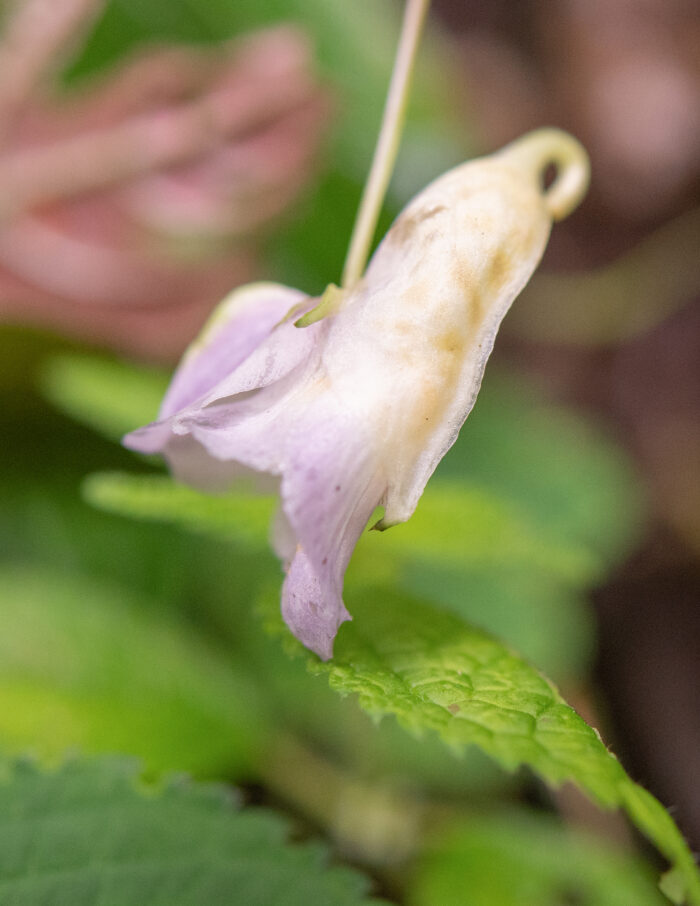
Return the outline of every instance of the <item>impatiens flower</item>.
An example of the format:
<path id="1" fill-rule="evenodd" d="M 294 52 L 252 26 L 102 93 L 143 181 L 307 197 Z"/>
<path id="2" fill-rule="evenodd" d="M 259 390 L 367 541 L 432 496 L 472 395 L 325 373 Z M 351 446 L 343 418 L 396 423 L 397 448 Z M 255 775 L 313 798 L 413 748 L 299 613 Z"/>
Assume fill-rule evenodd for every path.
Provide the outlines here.
<path id="1" fill-rule="evenodd" d="M 323 659 L 329 658 L 339 624 L 351 618 L 342 601 L 343 577 L 353 549 L 376 506 L 385 507 L 378 529 L 409 519 L 433 470 L 454 441 L 474 403 L 499 324 L 538 263 L 547 241 L 552 221 L 570 213 L 584 193 L 588 175 L 586 154 L 574 139 L 553 129 L 526 135 L 495 155 L 459 166 L 435 181 L 408 204 L 378 247 L 362 280 L 345 290 L 329 289 L 320 303 L 293 289 L 273 284 L 252 285 L 232 293 L 185 356 L 164 399 L 158 421 L 126 436 L 125 445 L 144 453 L 163 453 L 177 479 L 208 489 L 225 488 L 241 475 L 267 475 L 278 486 L 281 504 L 273 530 L 273 544 L 286 569 L 281 611 L 292 632 Z M 544 175 L 549 164 L 559 168 L 553 183 L 544 189 Z"/>

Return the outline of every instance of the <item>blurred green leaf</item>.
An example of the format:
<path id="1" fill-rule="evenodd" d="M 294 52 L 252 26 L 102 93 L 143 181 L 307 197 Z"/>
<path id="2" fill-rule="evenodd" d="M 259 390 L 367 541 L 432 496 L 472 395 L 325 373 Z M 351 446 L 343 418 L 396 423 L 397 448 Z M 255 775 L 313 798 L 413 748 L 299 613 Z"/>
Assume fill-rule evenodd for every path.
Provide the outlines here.
<path id="1" fill-rule="evenodd" d="M 598 576 L 595 560 L 581 547 L 563 544 L 555 537 L 545 537 L 540 529 L 529 524 L 505 502 L 480 489 L 456 482 L 435 481 L 429 487 L 410 521 L 370 540 L 358 554 L 360 572 L 369 572 L 374 568 L 370 562 L 376 552 L 391 562 L 423 560 L 447 569 L 470 564 L 491 568 L 525 565 L 558 576 L 575 585 L 583 584 Z M 92 505 L 136 518 L 175 522 L 191 530 L 208 532 L 218 537 L 234 538 L 265 545 L 274 499 L 249 493 L 231 492 L 217 496 L 200 493 L 165 476 L 118 473 L 102 473 L 90 476 L 84 483 L 84 495 Z"/>
<path id="2" fill-rule="evenodd" d="M 455 443 L 438 468 L 437 477 L 459 478 L 489 490 L 515 507 L 533 523 L 564 543 L 578 544 L 595 554 L 605 566 L 614 564 L 627 554 L 640 537 L 645 522 L 645 506 L 637 476 L 621 448 L 599 427 L 572 411 L 545 401 L 541 392 L 522 378 L 491 372 L 481 391 L 475 407 Z"/>
<path id="3" fill-rule="evenodd" d="M 429 485 L 411 519 L 371 539 L 384 554 L 404 560 L 423 560 L 448 568 L 458 565 L 472 564 L 497 569 L 506 565 L 527 565 L 534 570 L 553 574 L 575 585 L 586 584 L 600 575 L 599 557 L 595 557 L 578 542 L 554 533 L 549 527 L 535 523 L 529 514 L 493 489 L 486 490 L 463 481 L 434 479 Z"/>
<path id="4" fill-rule="evenodd" d="M 621 807 L 677 868 L 684 881 L 690 903 L 700 904 L 700 878 L 691 853 L 669 815 L 655 798 L 631 781 L 616 758 L 608 751 L 596 731 L 587 725 L 565 702 L 547 679 L 500 643 L 449 614 L 389 589 L 367 587 L 347 595 L 353 621 L 342 626 L 336 639 L 333 660 L 324 663 L 312 657 L 285 631 L 288 647 L 306 655 L 310 671 L 327 674 L 331 687 L 342 694 L 356 693 L 361 707 L 376 718 L 391 714 L 408 730 L 418 734 L 430 729 L 457 752 L 467 745 L 476 745 L 508 770 L 525 764 L 552 786 L 572 782 L 603 808 Z M 283 628 L 275 604 L 264 607 L 271 627 Z"/>
<path id="5" fill-rule="evenodd" d="M 172 522 L 194 532 L 204 532 L 218 537 L 267 548 L 269 528 L 275 504 L 274 499 L 250 493 L 229 493 L 217 496 L 201 493 L 161 475 L 132 475 L 124 473 L 99 473 L 88 477 L 83 486 L 83 493 L 88 502 L 102 509 L 139 519 Z"/>
<path id="6" fill-rule="evenodd" d="M 668 899 L 677 906 L 683 906 L 685 899 L 685 885 L 683 879 L 682 874 L 675 869 L 671 869 L 662 876 L 659 886 L 661 890 Z"/>
<path id="7" fill-rule="evenodd" d="M 162 372 L 97 356 L 74 354 L 50 358 L 41 374 L 41 389 L 48 400 L 75 420 L 96 430 L 111 440 L 119 441 L 124 434 L 155 419 L 168 384 L 168 376 Z"/>
<path id="8" fill-rule="evenodd" d="M 564 827 L 552 817 L 531 812 L 519 811 L 500 816 L 482 817 L 452 828 L 431 844 L 419 863 L 409 894 L 409 906 L 473 906 L 555 906 L 568 902 L 589 906 L 658 906 L 665 901 L 655 885 L 652 872 L 638 859 L 605 845 L 584 833 Z"/>
<path id="9" fill-rule="evenodd" d="M 154 616 L 153 607 L 123 589 L 107 587 L 83 578 L 70 579 L 52 570 L 3 568 L 0 573 L 0 609 L 4 631 L 0 635 L 0 749 L 14 752 L 29 748 L 46 758 L 54 758 L 73 746 L 89 751 L 127 751 L 143 757 L 151 770 L 182 768 L 204 775 L 246 773 L 267 734 L 266 715 L 250 682 L 216 648 L 203 642 L 192 629 L 173 615 L 167 620 Z"/>
<path id="10" fill-rule="evenodd" d="M 67 903 L 77 906 L 99 903 L 111 906 L 196 906 L 239 903 L 251 906 L 307 906 L 310 902 L 338 906 L 380 902 L 367 896 L 369 884 L 356 871 L 329 865 L 325 852 L 317 845 L 290 845 L 287 823 L 270 812 L 252 808 L 240 810 L 232 794 L 223 787 L 195 785 L 176 778 L 153 790 L 139 784 L 138 767 L 132 760 L 112 758 L 92 762 L 70 761 L 54 773 L 43 773 L 25 761 L 7 765 L 0 783 L 0 900 L 14 906 Z"/>

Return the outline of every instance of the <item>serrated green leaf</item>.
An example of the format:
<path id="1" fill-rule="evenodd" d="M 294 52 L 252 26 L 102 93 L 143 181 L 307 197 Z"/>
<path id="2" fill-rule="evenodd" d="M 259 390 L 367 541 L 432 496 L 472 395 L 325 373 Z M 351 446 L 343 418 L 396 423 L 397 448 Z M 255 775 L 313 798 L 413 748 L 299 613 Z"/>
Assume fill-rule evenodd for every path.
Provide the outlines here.
<path id="1" fill-rule="evenodd" d="M 346 587 L 373 580 L 398 587 L 446 607 L 484 629 L 495 634 L 561 681 L 584 674 L 593 648 L 594 628 L 588 604 L 581 595 L 602 578 L 605 558 L 579 539 L 554 534 L 524 506 L 474 483 L 435 477 L 428 485 L 411 520 L 382 533 L 366 533 L 357 545 L 346 579 Z"/>
<path id="2" fill-rule="evenodd" d="M 446 744 L 458 751 L 468 745 L 476 745 L 509 771 L 525 764 L 553 787 L 571 781 L 603 808 L 623 808 L 638 828 L 650 838 L 682 875 L 689 901 L 700 905 L 700 876 L 684 840 L 667 812 L 652 795 L 633 783 L 594 730 L 566 704 L 552 684 L 500 642 L 472 628 L 453 615 L 387 589 L 367 587 L 347 596 L 353 622 L 342 625 L 335 643 L 334 658 L 326 664 L 313 657 L 307 660 L 310 671 L 327 674 L 331 687 L 342 694 L 356 693 L 360 706 L 376 718 L 393 714 L 402 726 L 413 732 L 435 731 Z M 264 607 L 270 625 L 280 627 L 276 601 Z M 291 650 L 304 651 L 290 636 L 286 640 Z"/>
<path id="3" fill-rule="evenodd" d="M 139 784 L 137 765 L 132 761 L 112 758 L 93 762 L 71 761 L 54 773 L 43 773 L 27 762 L 8 765 L 0 779 L 0 901 L 11 906 L 69 903 L 73 906 L 197 906 L 240 903 L 246 906 L 307 906 L 311 903 L 339 906 L 379 903 L 367 897 L 368 883 L 356 872 L 328 865 L 325 853 L 316 845 L 289 845 L 287 823 L 272 813 L 258 809 L 239 810 L 231 793 L 222 787 L 196 785 L 180 780 L 150 791 Z"/>
<path id="4" fill-rule="evenodd" d="M 469 906 L 554 906 L 567 902 L 590 906 L 660 906 L 664 901 L 655 884 L 649 867 L 627 853 L 619 852 L 584 833 L 564 827 L 552 817 L 522 811 L 500 816 L 483 817 L 449 829 L 433 842 L 421 859 L 409 890 L 409 906 L 462 906 L 467 896 Z"/>
<path id="5" fill-rule="evenodd" d="M 496 636 L 561 684 L 570 684 L 587 675 L 595 647 L 595 618 L 584 589 L 572 588 L 564 584 L 558 576 L 535 570 L 524 564 L 520 566 L 504 564 L 500 567 L 464 563 L 461 567 L 442 568 L 415 561 L 405 565 L 398 584 L 408 593 L 430 601 L 450 610 L 472 624 Z M 351 565 L 350 582 L 355 571 Z"/>
<path id="6" fill-rule="evenodd" d="M 128 591 L 34 567 L 30 570 L 3 568 L 0 572 L 0 608 L 3 630 L 0 634 L 0 750 L 15 752 L 30 749 L 45 758 L 58 758 L 66 749 L 77 747 L 89 752 L 128 751 L 143 757 L 151 770 L 184 768 L 205 776 L 225 771 L 229 775 L 247 773 L 267 735 L 266 718 L 257 695 L 250 683 L 221 653 L 198 638 L 195 632 L 172 614 L 167 620 L 153 615 L 153 607 Z"/>
<path id="7" fill-rule="evenodd" d="M 139 368 L 130 364 L 96 356 L 68 354 L 50 358 L 41 375 L 41 388 L 45 396 L 61 410 L 78 421 L 98 431 L 110 439 L 119 441 L 125 433 L 156 418 L 160 404 L 168 384 L 168 375 L 155 369 Z"/>

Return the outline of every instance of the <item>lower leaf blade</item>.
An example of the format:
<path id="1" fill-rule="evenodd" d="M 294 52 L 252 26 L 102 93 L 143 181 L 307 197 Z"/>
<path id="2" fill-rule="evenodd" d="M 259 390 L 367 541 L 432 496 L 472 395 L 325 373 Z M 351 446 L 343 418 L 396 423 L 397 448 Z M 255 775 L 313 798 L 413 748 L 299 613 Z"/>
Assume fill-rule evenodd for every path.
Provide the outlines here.
<path id="1" fill-rule="evenodd" d="M 248 906 L 306 906 L 310 901 L 339 906 L 380 905 L 367 895 L 368 884 L 359 874 L 344 868 L 329 867 L 324 852 L 314 845 L 289 845 L 287 823 L 269 811 L 236 808 L 236 798 L 222 787 L 192 784 L 179 779 L 149 790 L 139 783 L 138 764 L 130 759 L 114 758 L 66 763 L 55 773 L 43 773 L 27 762 L 5 763 L 0 783 L 0 901 L 18 906 L 34 906 L 38 903 L 70 903 L 74 906 L 139 903 L 148 906 L 198 906 L 205 903 L 244 903 Z"/>
<path id="2" fill-rule="evenodd" d="M 653 796 L 633 782 L 593 728 L 576 713 L 544 676 L 494 638 L 468 625 L 454 615 L 385 588 L 355 587 L 346 602 L 355 619 L 341 627 L 331 662 L 308 659 L 310 672 L 327 674 L 331 686 L 342 694 L 356 693 L 360 706 L 377 718 L 393 714 L 401 725 L 413 732 L 435 731 L 453 750 L 460 751 L 470 745 L 477 745 L 508 771 L 525 765 L 554 788 L 571 781 L 603 808 L 621 808 L 676 868 L 676 877 L 682 877 L 688 903 L 700 904 L 700 877 L 692 855 L 669 814 Z M 290 640 L 289 647 L 300 651 L 300 646 Z M 265 612 L 273 614 L 272 598 Z"/>

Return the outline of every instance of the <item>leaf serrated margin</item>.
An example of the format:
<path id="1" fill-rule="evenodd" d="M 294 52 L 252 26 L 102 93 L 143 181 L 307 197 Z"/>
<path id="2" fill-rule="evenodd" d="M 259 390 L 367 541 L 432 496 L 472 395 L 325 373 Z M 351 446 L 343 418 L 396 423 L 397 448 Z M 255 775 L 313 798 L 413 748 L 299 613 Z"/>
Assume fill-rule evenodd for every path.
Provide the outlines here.
<path id="1" fill-rule="evenodd" d="M 307 653 L 300 644 L 285 638 L 285 648 L 305 657 L 310 673 L 327 675 L 330 686 L 342 695 L 357 694 L 359 705 L 377 719 L 392 714 L 403 727 L 413 732 L 434 731 L 454 751 L 475 744 L 510 772 L 521 766 L 528 767 L 554 789 L 571 781 L 603 809 L 620 808 L 674 866 L 676 882 L 682 879 L 687 903 L 700 906 L 700 876 L 694 859 L 675 822 L 657 799 L 629 778 L 613 753 L 607 749 L 597 730 L 587 724 L 565 701 L 550 681 L 495 639 L 465 623 L 456 616 L 387 589 L 364 588 L 347 604 L 356 619 L 340 628 L 333 659 L 325 663 Z M 289 636 L 280 620 L 273 617 L 278 601 L 268 594 L 261 603 L 268 625 Z"/>

